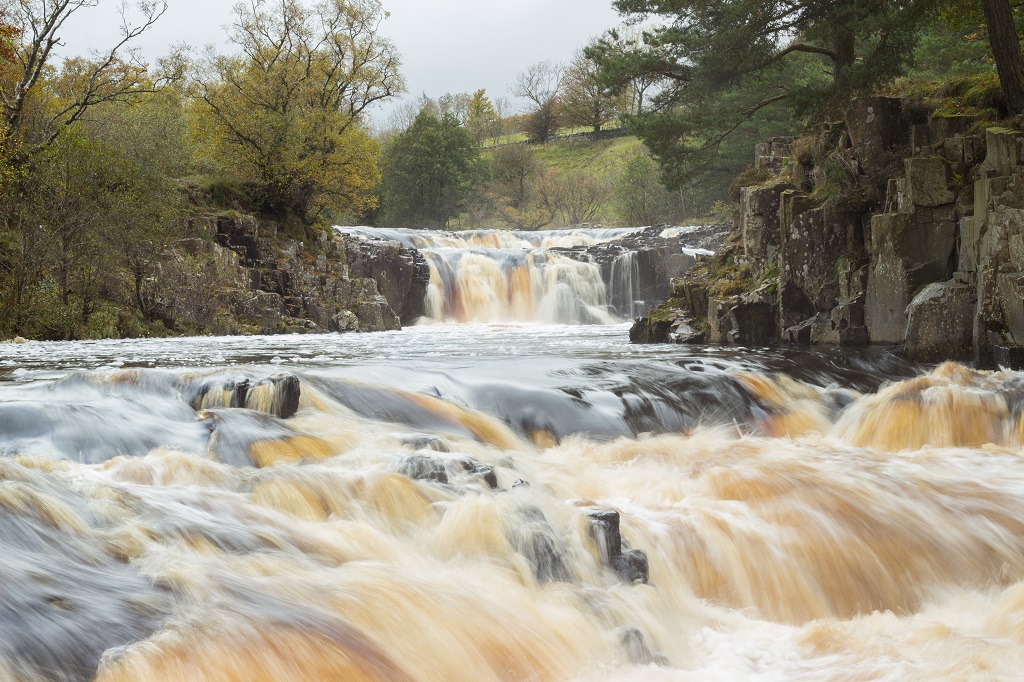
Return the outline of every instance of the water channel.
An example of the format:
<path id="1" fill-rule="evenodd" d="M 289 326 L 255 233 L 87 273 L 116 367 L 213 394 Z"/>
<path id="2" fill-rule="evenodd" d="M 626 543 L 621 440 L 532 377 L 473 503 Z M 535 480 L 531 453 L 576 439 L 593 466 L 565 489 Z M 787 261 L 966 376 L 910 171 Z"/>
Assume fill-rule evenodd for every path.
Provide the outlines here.
<path id="1" fill-rule="evenodd" d="M 912 366 L 884 348 L 856 351 L 630 346 L 625 324 L 457 324 L 433 322 L 393 333 L 4 344 L 0 354 L 0 680 L 915 680 L 1014 679 L 1024 667 L 1024 374 Z"/>

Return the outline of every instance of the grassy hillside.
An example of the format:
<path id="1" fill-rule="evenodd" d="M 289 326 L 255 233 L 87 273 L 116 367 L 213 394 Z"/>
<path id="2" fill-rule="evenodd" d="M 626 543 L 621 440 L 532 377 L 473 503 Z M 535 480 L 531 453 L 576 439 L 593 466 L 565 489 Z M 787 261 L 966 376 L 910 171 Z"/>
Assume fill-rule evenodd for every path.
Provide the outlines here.
<path id="1" fill-rule="evenodd" d="M 522 142 L 484 147 L 482 156 L 491 166 L 491 179 L 481 191 L 473 207 L 459 219 L 455 228 L 480 228 L 507 227 L 517 229 L 536 229 L 591 224 L 610 226 L 678 222 L 688 217 L 680 194 L 666 191 L 660 184 L 657 167 L 638 138 L 630 136 L 593 140 L 584 137 L 554 140 L 544 145 L 532 145 Z"/>
<path id="2" fill-rule="evenodd" d="M 558 172 L 584 171 L 598 178 L 613 181 L 623 173 L 627 161 L 642 148 L 641 142 L 634 136 L 623 137 L 593 141 L 581 139 L 551 142 L 536 147 L 536 158 L 548 168 Z"/>

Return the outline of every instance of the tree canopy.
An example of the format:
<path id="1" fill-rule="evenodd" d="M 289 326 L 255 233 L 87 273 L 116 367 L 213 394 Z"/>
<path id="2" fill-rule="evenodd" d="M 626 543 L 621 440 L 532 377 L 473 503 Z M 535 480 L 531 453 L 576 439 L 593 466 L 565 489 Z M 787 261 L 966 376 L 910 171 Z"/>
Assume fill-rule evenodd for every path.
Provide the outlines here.
<path id="1" fill-rule="evenodd" d="M 373 205 L 372 190 L 378 179 L 375 161 L 376 147 L 362 124 L 362 114 L 370 105 L 400 92 L 399 60 L 392 44 L 379 34 L 379 25 L 385 14 L 376 0 L 322 0 L 308 8 L 297 0 L 274 0 L 272 4 L 257 0 L 250 4 L 238 4 L 229 39 L 240 51 L 233 55 L 209 55 L 192 92 L 204 105 L 199 111 L 199 127 L 210 130 L 207 141 L 216 160 L 253 181 L 261 209 L 279 215 L 291 214 L 310 224 L 325 211 L 360 213 Z"/>
<path id="2" fill-rule="evenodd" d="M 133 41 L 151 28 L 167 9 L 166 0 L 144 0 L 136 5 L 137 13 L 130 14 L 126 5 L 121 7 L 121 23 L 118 36 L 109 47 L 93 50 L 89 56 L 67 59 L 58 71 L 52 65 L 53 49 L 61 44 L 59 32 L 68 19 L 82 10 L 96 5 L 92 0 L 24 0 L 10 4 L 11 10 L 0 15 L 0 62 L 5 62 L 0 76 L 0 144 L 15 161 L 22 161 L 52 143 L 60 134 L 85 116 L 90 109 L 108 102 L 125 101 L 141 93 L 154 91 L 157 85 L 149 76 L 147 68 L 129 48 Z"/>
<path id="3" fill-rule="evenodd" d="M 641 75 L 659 78 L 663 84 L 650 109 L 632 117 L 631 124 L 660 160 L 671 185 L 679 186 L 714 160 L 725 138 L 747 124 L 764 125 L 762 110 L 785 101 L 797 115 L 826 116 L 844 105 L 852 93 L 867 91 L 901 72 L 915 45 L 917 28 L 934 4 L 933 0 L 850 0 L 840 3 L 829 0 L 795 0 L 767 3 L 760 0 L 616 0 L 615 6 L 631 24 L 650 23 L 639 39 L 624 40 L 614 31 L 586 51 L 600 66 L 606 85 L 624 87 Z"/>
<path id="4" fill-rule="evenodd" d="M 382 160 L 382 220 L 386 225 L 409 227 L 443 227 L 463 209 L 470 192 L 485 172 L 474 140 L 451 113 L 438 118 L 428 111 L 423 109 L 408 129 L 396 137 L 384 152 Z"/>

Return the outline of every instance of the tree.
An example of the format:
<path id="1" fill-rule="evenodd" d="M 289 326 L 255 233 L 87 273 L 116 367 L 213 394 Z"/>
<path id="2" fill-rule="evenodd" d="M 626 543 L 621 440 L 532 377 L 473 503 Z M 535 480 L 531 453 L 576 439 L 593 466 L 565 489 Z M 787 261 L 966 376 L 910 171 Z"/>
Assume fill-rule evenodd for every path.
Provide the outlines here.
<path id="1" fill-rule="evenodd" d="M 582 51 L 577 51 L 564 73 L 562 103 L 565 120 L 570 124 L 591 127 L 595 136 L 599 134 L 603 126 L 618 117 L 621 111 L 622 96 L 618 96 L 601 81 L 597 64 Z"/>
<path id="2" fill-rule="evenodd" d="M 558 98 L 562 84 L 563 69 L 559 64 L 541 61 L 532 65 L 525 71 L 519 74 L 510 89 L 513 95 L 529 100 L 531 108 L 527 116 L 526 129 L 531 142 L 544 144 L 553 136 L 558 126 Z"/>
<path id="3" fill-rule="evenodd" d="M 555 209 L 562 224 L 568 226 L 578 226 L 591 223 L 597 218 L 610 191 L 609 183 L 586 170 L 570 170 L 551 179 L 551 204 Z"/>
<path id="4" fill-rule="evenodd" d="M 1021 47 L 1014 21 L 1013 13 L 1008 0 L 983 0 L 983 8 L 988 30 L 989 39 L 1000 80 L 1001 87 L 1010 113 L 1015 115 L 1024 113 L 1024 60 L 1021 53 Z"/>
<path id="5" fill-rule="evenodd" d="M 713 161 L 724 139 L 749 122 L 756 122 L 762 111 L 785 101 L 799 116 L 826 117 L 842 109 L 852 94 L 866 91 L 900 73 L 917 39 L 916 30 L 936 0 L 846 0 L 795 0 L 768 4 L 760 0 L 616 0 L 615 7 L 634 24 L 654 18 L 659 22 L 645 32 L 641 42 L 625 46 L 614 31 L 586 52 L 599 63 L 606 85 L 621 87 L 640 74 L 660 77 L 667 85 L 653 100 L 653 109 L 630 119 L 630 123 L 655 154 L 672 186 L 679 186 Z M 732 100 L 732 107 L 723 107 L 723 98 Z"/>
<path id="6" fill-rule="evenodd" d="M 515 229 L 526 230 L 536 230 L 552 221 L 557 210 L 551 202 L 551 181 L 532 148 L 524 144 L 509 144 L 495 149 L 491 155 L 491 175 L 493 180 L 485 197 L 492 211 L 500 221 Z"/>
<path id="7" fill-rule="evenodd" d="M 679 203 L 675 195 L 663 187 L 659 181 L 659 174 L 657 165 L 644 149 L 638 149 L 627 161 L 622 170 L 622 174 L 613 181 L 613 197 L 616 211 L 621 221 L 630 226 L 654 225 L 670 221 L 681 213 Z"/>
<path id="8" fill-rule="evenodd" d="M 392 44 L 380 35 L 379 28 L 385 14 L 376 0 L 321 0 L 310 8 L 295 0 L 274 0 L 271 6 L 259 0 L 249 5 L 237 4 L 229 39 L 238 49 L 238 54 L 208 56 L 203 73 L 194 81 L 193 95 L 202 105 L 199 125 L 210 127 L 210 150 L 223 166 L 253 182 L 260 209 L 283 217 L 291 214 L 310 225 L 326 211 L 361 213 L 374 203 L 371 192 L 379 178 L 375 161 L 376 147 L 363 127 L 363 114 L 370 106 L 399 92 L 403 86 L 398 73 L 399 60 Z"/>
<path id="9" fill-rule="evenodd" d="M 476 141 L 478 145 L 482 144 L 484 139 L 492 135 L 493 131 L 497 124 L 499 119 L 495 106 L 487 96 L 483 88 L 474 92 L 468 101 L 466 127 Z"/>
<path id="10" fill-rule="evenodd" d="M 465 126 L 469 115 L 469 105 L 471 97 L 466 93 L 446 93 L 437 99 L 437 114 L 439 117 L 450 116 L 454 118 L 460 126 Z"/>
<path id="11" fill-rule="evenodd" d="M 154 260 L 160 257 L 177 231 L 176 210 L 181 196 L 167 175 L 181 156 L 171 132 L 176 122 L 163 113 L 174 105 L 157 101 L 165 92 L 131 105 L 116 103 L 92 108 L 89 119 L 69 128 L 31 158 L 23 172 L 3 188 L 0 204 L 0 307 L 4 330 L 31 336 L 59 339 L 81 337 L 100 301 L 112 301 L 148 313 L 140 295 L 143 279 Z"/>
<path id="12" fill-rule="evenodd" d="M 153 91 L 159 84 L 148 79 L 146 66 L 128 48 L 130 43 L 153 26 L 167 8 L 166 0 L 142 0 L 137 6 L 141 17 L 135 23 L 122 5 L 120 33 L 114 45 L 104 50 L 95 50 L 89 59 L 79 58 L 67 60 L 56 77 L 52 77 L 51 59 L 54 48 L 61 45 L 59 32 L 67 20 L 81 10 L 95 6 L 95 0 L 24 0 L 11 4 L 13 9 L 4 30 L 0 30 L 0 43 L 14 58 L 13 77 L 0 80 L 0 97 L 2 108 L 1 140 L 19 162 L 37 153 L 86 115 L 91 108 L 108 102 L 125 101 L 141 93 Z M 38 102 L 40 89 L 48 89 L 45 102 Z"/>
<path id="13" fill-rule="evenodd" d="M 484 175 L 477 147 L 469 134 L 450 113 L 439 119 L 427 111 L 422 111 L 409 128 L 392 142 L 383 155 L 381 197 L 383 221 L 387 225 L 409 227 L 443 227 L 462 210 L 472 190 Z"/>

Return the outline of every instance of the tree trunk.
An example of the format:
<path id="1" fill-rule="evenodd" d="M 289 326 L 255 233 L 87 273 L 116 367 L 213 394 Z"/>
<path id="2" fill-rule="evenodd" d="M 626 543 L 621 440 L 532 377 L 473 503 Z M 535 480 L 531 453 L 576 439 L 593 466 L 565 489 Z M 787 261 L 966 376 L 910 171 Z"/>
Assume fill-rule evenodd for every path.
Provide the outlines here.
<path id="1" fill-rule="evenodd" d="M 983 0 L 984 11 L 987 24 L 989 39 L 1007 106 L 1011 115 L 1024 114 L 1024 60 L 1021 53 L 1021 46 L 1018 40 L 1012 13 L 1008 0 Z"/>
<path id="2" fill-rule="evenodd" d="M 834 49 L 835 55 L 833 58 L 833 78 L 835 84 L 845 83 L 846 77 L 845 70 L 855 62 L 855 49 L 856 41 L 853 32 L 844 30 L 838 33 L 835 38 Z"/>

